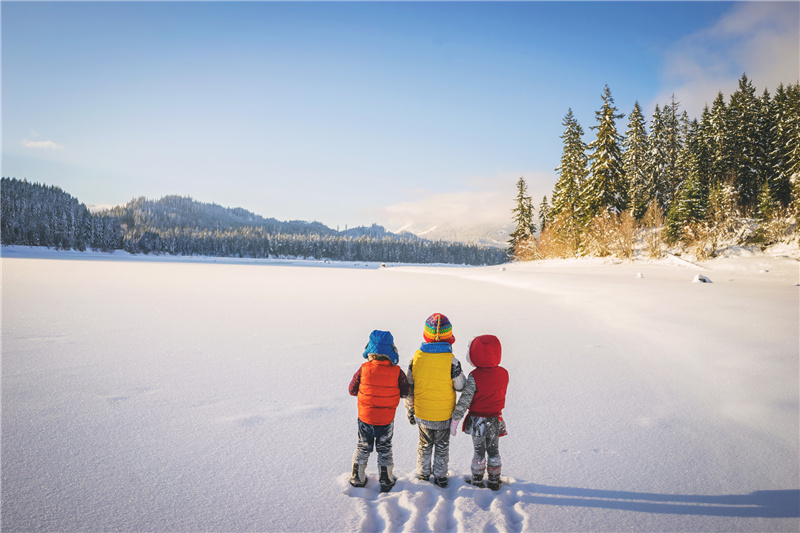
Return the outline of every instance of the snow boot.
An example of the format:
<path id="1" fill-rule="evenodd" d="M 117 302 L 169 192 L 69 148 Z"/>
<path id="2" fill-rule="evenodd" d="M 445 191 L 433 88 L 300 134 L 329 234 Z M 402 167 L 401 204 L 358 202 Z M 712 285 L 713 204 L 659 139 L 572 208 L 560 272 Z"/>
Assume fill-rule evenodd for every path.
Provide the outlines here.
<path id="1" fill-rule="evenodd" d="M 389 492 L 396 482 L 396 478 L 392 474 L 393 466 L 391 465 L 389 466 L 379 466 L 380 474 L 379 480 L 380 484 L 381 492 Z"/>
<path id="2" fill-rule="evenodd" d="M 484 488 L 485 486 L 484 481 L 484 477 L 483 472 L 479 474 L 472 474 L 472 477 L 465 477 L 465 480 L 467 483 L 477 487 Z"/>
<path id="3" fill-rule="evenodd" d="M 366 468 L 367 464 L 362 464 L 354 463 L 352 473 L 350 480 L 350 484 L 354 487 L 360 488 L 365 486 L 367 482 L 367 477 L 365 473 Z"/>
<path id="4" fill-rule="evenodd" d="M 430 479 L 430 475 L 420 474 L 418 476 L 419 481 L 420 480 L 425 481 L 429 481 Z"/>
<path id="5" fill-rule="evenodd" d="M 496 491 L 500 489 L 502 482 L 499 474 L 489 474 L 488 479 L 488 483 L 487 485 L 490 490 Z"/>
<path id="6" fill-rule="evenodd" d="M 438 486 L 442 488 L 446 488 L 448 484 L 448 478 L 446 477 L 435 477 L 432 482 L 433 484 Z"/>

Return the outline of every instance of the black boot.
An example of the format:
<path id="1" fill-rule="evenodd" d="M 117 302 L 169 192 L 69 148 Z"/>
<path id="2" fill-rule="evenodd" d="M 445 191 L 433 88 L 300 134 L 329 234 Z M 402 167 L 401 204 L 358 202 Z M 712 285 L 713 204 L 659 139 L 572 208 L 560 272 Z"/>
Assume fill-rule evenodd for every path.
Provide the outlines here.
<path id="1" fill-rule="evenodd" d="M 442 488 L 446 488 L 448 484 L 448 478 L 446 477 L 435 477 L 432 482 L 436 485 Z"/>
<path id="2" fill-rule="evenodd" d="M 485 487 L 484 482 L 484 477 L 483 472 L 479 474 L 472 474 L 472 477 L 466 477 L 465 480 L 467 483 L 477 487 L 481 487 L 481 488 Z"/>
<path id="3" fill-rule="evenodd" d="M 350 483 L 352 486 L 360 488 L 365 486 L 367 482 L 367 478 L 365 472 L 366 464 L 362 464 L 354 463 L 353 466 L 352 474 L 350 479 Z"/>
<path id="4" fill-rule="evenodd" d="M 392 474 L 392 467 L 380 466 L 380 476 L 379 480 L 381 489 L 381 492 L 387 492 L 391 490 L 395 483 L 396 479 Z"/>
<path id="5" fill-rule="evenodd" d="M 499 474 L 489 474 L 487 487 L 495 492 L 501 488 L 502 482 Z"/>

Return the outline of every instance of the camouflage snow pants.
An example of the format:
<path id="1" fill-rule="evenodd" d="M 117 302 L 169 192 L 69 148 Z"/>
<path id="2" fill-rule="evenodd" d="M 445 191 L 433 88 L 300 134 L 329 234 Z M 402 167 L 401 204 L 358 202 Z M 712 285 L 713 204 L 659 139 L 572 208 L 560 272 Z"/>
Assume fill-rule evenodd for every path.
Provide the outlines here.
<path id="1" fill-rule="evenodd" d="M 448 474 L 450 429 L 430 429 L 419 425 L 419 440 L 417 462 L 419 476 L 427 478 L 432 474 L 437 478 L 445 478 Z M 433 456 L 433 467 L 431 467 L 431 460 Z"/>
<path id="2" fill-rule="evenodd" d="M 502 463 L 499 450 L 500 422 L 497 417 L 484 418 L 484 417 L 469 416 L 465 425 L 466 432 L 472 436 L 474 453 L 471 465 L 472 474 L 483 474 L 488 468 L 488 475 L 500 475 Z"/>
<path id="3" fill-rule="evenodd" d="M 377 460 L 378 466 L 386 466 L 391 468 L 393 464 L 392 446 L 393 430 L 393 423 L 382 426 L 367 424 L 358 419 L 358 442 L 353 458 L 354 463 L 366 465 L 370 455 L 375 447 L 377 450 Z"/>

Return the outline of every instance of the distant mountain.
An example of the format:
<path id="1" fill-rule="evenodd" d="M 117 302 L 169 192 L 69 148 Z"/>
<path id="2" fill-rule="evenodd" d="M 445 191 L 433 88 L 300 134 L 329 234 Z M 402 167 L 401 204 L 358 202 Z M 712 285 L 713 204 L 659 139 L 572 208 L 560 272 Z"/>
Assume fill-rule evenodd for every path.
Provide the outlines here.
<path id="1" fill-rule="evenodd" d="M 259 228 L 270 234 L 341 236 L 356 238 L 363 236 L 378 239 L 389 237 L 414 240 L 418 238 L 411 234 L 395 234 L 388 231 L 382 226 L 374 224 L 370 227 L 358 227 L 340 231 L 334 230 L 319 222 L 295 221 L 280 221 L 274 218 L 266 218 L 241 208 L 230 208 L 211 203 L 198 202 L 190 197 L 170 195 L 157 200 L 152 200 L 141 197 L 132 200 L 126 204 L 96 211 L 111 213 L 119 218 L 123 224 L 129 227 L 152 228 L 164 229 L 168 228 L 216 231 L 227 231 L 250 227 Z"/>
<path id="2" fill-rule="evenodd" d="M 510 234 L 513 229 L 511 223 L 502 225 L 482 224 L 468 225 L 442 224 L 426 227 L 416 227 L 412 224 L 402 227 L 403 231 L 410 232 L 423 239 L 434 241 L 441 241 L 465 244 L 477 244 L 483 246 L 506 249 Z"/>

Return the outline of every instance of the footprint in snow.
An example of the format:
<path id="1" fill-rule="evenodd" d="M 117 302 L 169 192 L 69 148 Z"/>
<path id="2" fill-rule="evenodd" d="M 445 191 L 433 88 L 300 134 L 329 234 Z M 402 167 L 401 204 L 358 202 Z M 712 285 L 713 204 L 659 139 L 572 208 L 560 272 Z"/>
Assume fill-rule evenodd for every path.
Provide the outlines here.
<path id="1" fill-rule="evenodd" d="M 443 489 L 430 483 L 416 479 L 413 475 L 406 476 L 395 473 L 398 479 L 392 490 L 381 494 L 377 472 L 368 473 L 368 482 L 364 488 L 352 487 L 349 483 L 349 474 L 343 474 L 337 479 L 343 494 L 352 498 L 356 509 L 353 531 L 364 532 L 385 532 L 404 531 L 408 532 L 473 531 L 496 531 L 519 532 L 524 530 L 529 519 L 522 507 L 522 490 L 514 478 L 504 478 L 504 483 L 499 492 L 468 485 L 460 475 L 451 476 L 448 487 Z"/>

